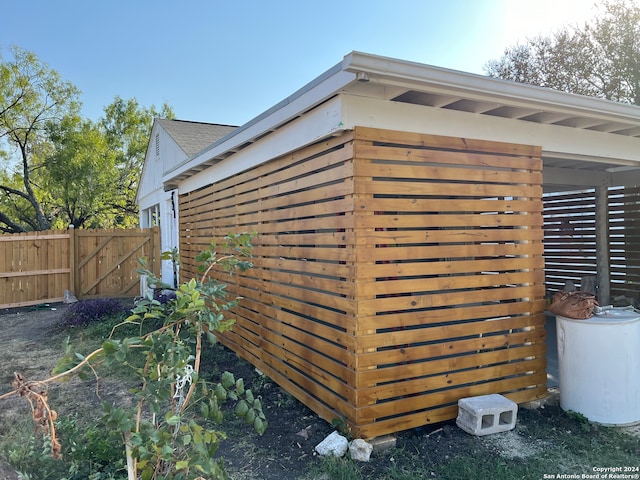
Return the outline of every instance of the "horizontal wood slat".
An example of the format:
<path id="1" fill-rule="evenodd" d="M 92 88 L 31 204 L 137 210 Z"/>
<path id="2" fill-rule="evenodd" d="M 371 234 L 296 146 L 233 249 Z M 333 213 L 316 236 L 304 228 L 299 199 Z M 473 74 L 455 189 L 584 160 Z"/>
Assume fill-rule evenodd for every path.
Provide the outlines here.
<path id="1" fill-rule="evenodd" d="M 623 296 L 640 301 L 640 188 L 636 187 L 614 188 L 609 189 L 609 237 L 610 241 L 609 250 L 610 261 L 611 293 L 612 298 Z"/>
<path id="2" fill-rule="evenodd" d="M 244 298 L 234 312 L 238 321 L 233 331 L 221 335 L 222 342 L 237 351 L 328 421 L 342 417 L 354 436 L 372 437 L 454 417 L 456 400 L 473 392 L 504 393 L 524 401 L 541 395 L 545 364 L 542 170 L 539 147 L 535 147 L 380 130 L 358 127 L 354 131 L 276 159 L 263 158 L 257 167 L 180 196 L 180 239 L 183 276 L 196 275 L 195 255 L 228 232 L 255 231 L 253 269 L 228 281 L 228 291 Z"/>

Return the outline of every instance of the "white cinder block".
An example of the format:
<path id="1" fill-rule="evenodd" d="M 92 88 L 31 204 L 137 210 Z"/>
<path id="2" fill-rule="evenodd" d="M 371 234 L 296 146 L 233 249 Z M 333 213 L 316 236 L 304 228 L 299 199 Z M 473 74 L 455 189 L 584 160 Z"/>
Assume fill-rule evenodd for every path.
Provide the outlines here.
<path id="1" fill-rule="evenodd" d="M 456 423 L 460 428 L 473 435 L 479 436 L 508 431 L 514 428 L 517 415 L 517 404 L 503 396 L 498 394 L 492 394 L 480 396 L 460 399 L 458 403 L 459 411 Z"/>

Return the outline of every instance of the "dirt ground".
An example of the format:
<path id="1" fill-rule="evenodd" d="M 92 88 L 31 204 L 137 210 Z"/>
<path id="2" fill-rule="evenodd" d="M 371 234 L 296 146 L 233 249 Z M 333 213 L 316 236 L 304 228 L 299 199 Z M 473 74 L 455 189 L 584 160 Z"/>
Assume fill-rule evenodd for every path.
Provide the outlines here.
<path id="1" fill-rule="evenodd" d="M 218 454 L 224 459 L 228 471 L 234 480 L 292 480 L 296 479 L 331 480 L 327 474 L 320 474 L 315 478 L 308 473 L 323 462 L 314 451 L 314 447 L 333 431 L 333 427 L 259 373 L 249 363 L 239 360 L 232 352 L 217 345 L 222 350 L 213 353 L 219 372 L 227 370 L 244 379 L 246 385 L 262 398 L 269 425 L 264 435 L 260 436 L 248 426 L 230 417 L 220 428 L 227 432 L 229 438 L 221 443 Z M 553 444 L 553 434 L 577 430 L 581 425 L 559 409 L 556 398 L 552 398 L 543 408 L 530 409 L 520 407 L 516 429 L 509 432 L 483 437 L 474 437 L 457 428 L 454 421 L 403 432 L 396 436 L 396 448 L 374 453 L 369 463 L 358 464 L 357 469 L 367 479 L 385 478 L 390 469 L 408 474 L 407 478 L 448 478 L 444 472 L 451 461 L 457 457 L 465 456 L 485 462 L 522 462 L 539 454 Z M 9 391 L 14 370 L 19 372 L 31 379 L 45 378 L 61 354 L 60 346 L 64 337 L 56 327 L 65 311 L 66 305 L 54 305 L 46 308 L 34 308 L 0 312 L 0 395 Z M 10 423 L 20 416 L 29 415 L 28 408 L 20 399 L 4 400 L 0 408 L 0 435 L 5 434 Z M 2 463 L 0 451 L 0 479 L 18 480 L 18 475 L 7 465 Z M 88 398 L 93 395 L 93 386 L 86 389 Z M 410 472 L 422 472 L 420 477 L 412 477 Z M 53 388 L 68 388 L 67 384 Z M 66 405 L 60 409 L 73 407 Z"/>
<path id="2" fill-rule="evenodd" d="M 0 395 L 10 391 L 13 372 L 17 371 L 29 378 L 45 378 L 49 370 L 57 361 L 60 355 L 59 346 L 49 345 L 47 340 L 51 338 L 52 329 L 60 322 L 65 306 L 60 304 L 48 307 L 0 310 Z M 29 415 L 28 405 L 22 400 L 15 397 L 4 401 L 0 407 L 0 435 L 5 433 L 9 423 L 15 418 L 22 415 Z M 18 480 L 17 474 L 0 459 L 0 479 L 7 480 Z"/>

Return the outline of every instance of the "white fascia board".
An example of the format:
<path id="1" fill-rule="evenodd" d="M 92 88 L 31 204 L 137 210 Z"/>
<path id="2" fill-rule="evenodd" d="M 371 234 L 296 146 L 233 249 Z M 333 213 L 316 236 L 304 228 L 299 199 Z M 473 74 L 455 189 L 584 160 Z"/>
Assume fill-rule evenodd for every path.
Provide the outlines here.
<path id="1" fill-rule="evenodd" d="M 611 121 L 633 122 L 640 125 L 640 107 L 633 105 L 558 91 L 546 88 L 518 83 L 495 78 L 395 59 L 356 52 L 352 52 L 343 59 L 343 70 L 355 73 L 365 72 L 372 82 L 380 81 L 388 85 L 404 86 L 408 88 L 414 86 L 417 90 L 443 94 L 449 94 L 481 101 L 493 101 L 510 105 L 564 112 L 573 115 L 583 115 L 594 116 Z"/>
<path id="2" fill-rule="evenodd" d="M 151 207 L 159 202 L 164 196 L 164 189 L 161 187 L 155 189 L 151 191 L 146 192 L 143 196 L 139 197 L 137 203 L 140 210 Z"/>
<path id="3" fill-rule="evenodd" d="M 343 121 L 345 128 L 350 129 L 356 126 L 360 126 L 457 137 L 539 146 L 543 148 L 543 153 L 557 158 L 578 159 L 585 161 L 595 161 L 631 165 L 640 165 L 640 138 L 625 136 L 575 128 L 544 124 L 451 110 L 401 103 L 348 95 L 343 95 L 344 108 Z"/>
<path id="4" fill-rule="evenodd" d="M 240 147 L 270 132 L 276 132 L 278 128 L 300 116 L 305 116 L 307 111 L 329 99 L 355 79 L 355 75 L 341 70 L 340 63 L 321 76 L 289 97 L 246 124 L 239 128 L 186 161 L 170 170 L 163 175 L 163 183 L 169 182 L 201 164 L 221 156 L 230 151 L 234 151 Z M 273 133 L 264 137 L 269 138 Z M 237 154 L 231 156 L 235 159 Z M 261 138 L 260 143 L 265 141 Z"/>
<path id="5" fill-rule="evenodd" d="M 159 188 L 147 193 L 144 197 L 139 198 L 138 204 L 139 210 L 141 210 L 152 207 L 155 205 L 160 203 L 168 198 L 171 198 L 171 190 L 167 191 L 166 192 L 163 188 Z"/>
<path id="6" fill-rule="evenodd" d="M 269 135 L 200 172 L 185 179 L 179 183 L 180 194 L 184 194 L 226 178 L 281 156 L 297 150 L 305 146 L 338 134 L 345 129 L 342 123 L 343 105 L 343 100 L 342 96 L 337 96 L 317 107 L 300 118 L 275 131 Z"/>

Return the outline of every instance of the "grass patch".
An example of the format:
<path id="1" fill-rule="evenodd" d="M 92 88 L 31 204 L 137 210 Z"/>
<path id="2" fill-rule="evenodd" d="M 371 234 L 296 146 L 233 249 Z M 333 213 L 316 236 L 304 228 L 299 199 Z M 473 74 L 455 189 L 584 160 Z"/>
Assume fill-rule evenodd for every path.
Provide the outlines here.
<path id="1" fill-rule="evenodd" d="M 623 432 L 619 429 L 596 425 L 589 422 L 582 416 L 563 411 L 556 403 L 537 410 L 519 409 L 517 427 L 512 431 L 480 437 L 470 435 L 457 428 L 453 422 L 414 431 L 402 432 L 397 436 L 397 447 L 384 452 L 374 452 L 369 463 L 358 463 L 347 459 L 316 459 L 308 469 L 306 480 L 342 478 L 352 480 L 408 480 L 433 478 L 447 480 L 473 479 L 522 480 L 541 479 L 548 475 L 572 475 L 593 474 L 593 467 L 612 466 L 640 466 L 640 439 Z"/>

